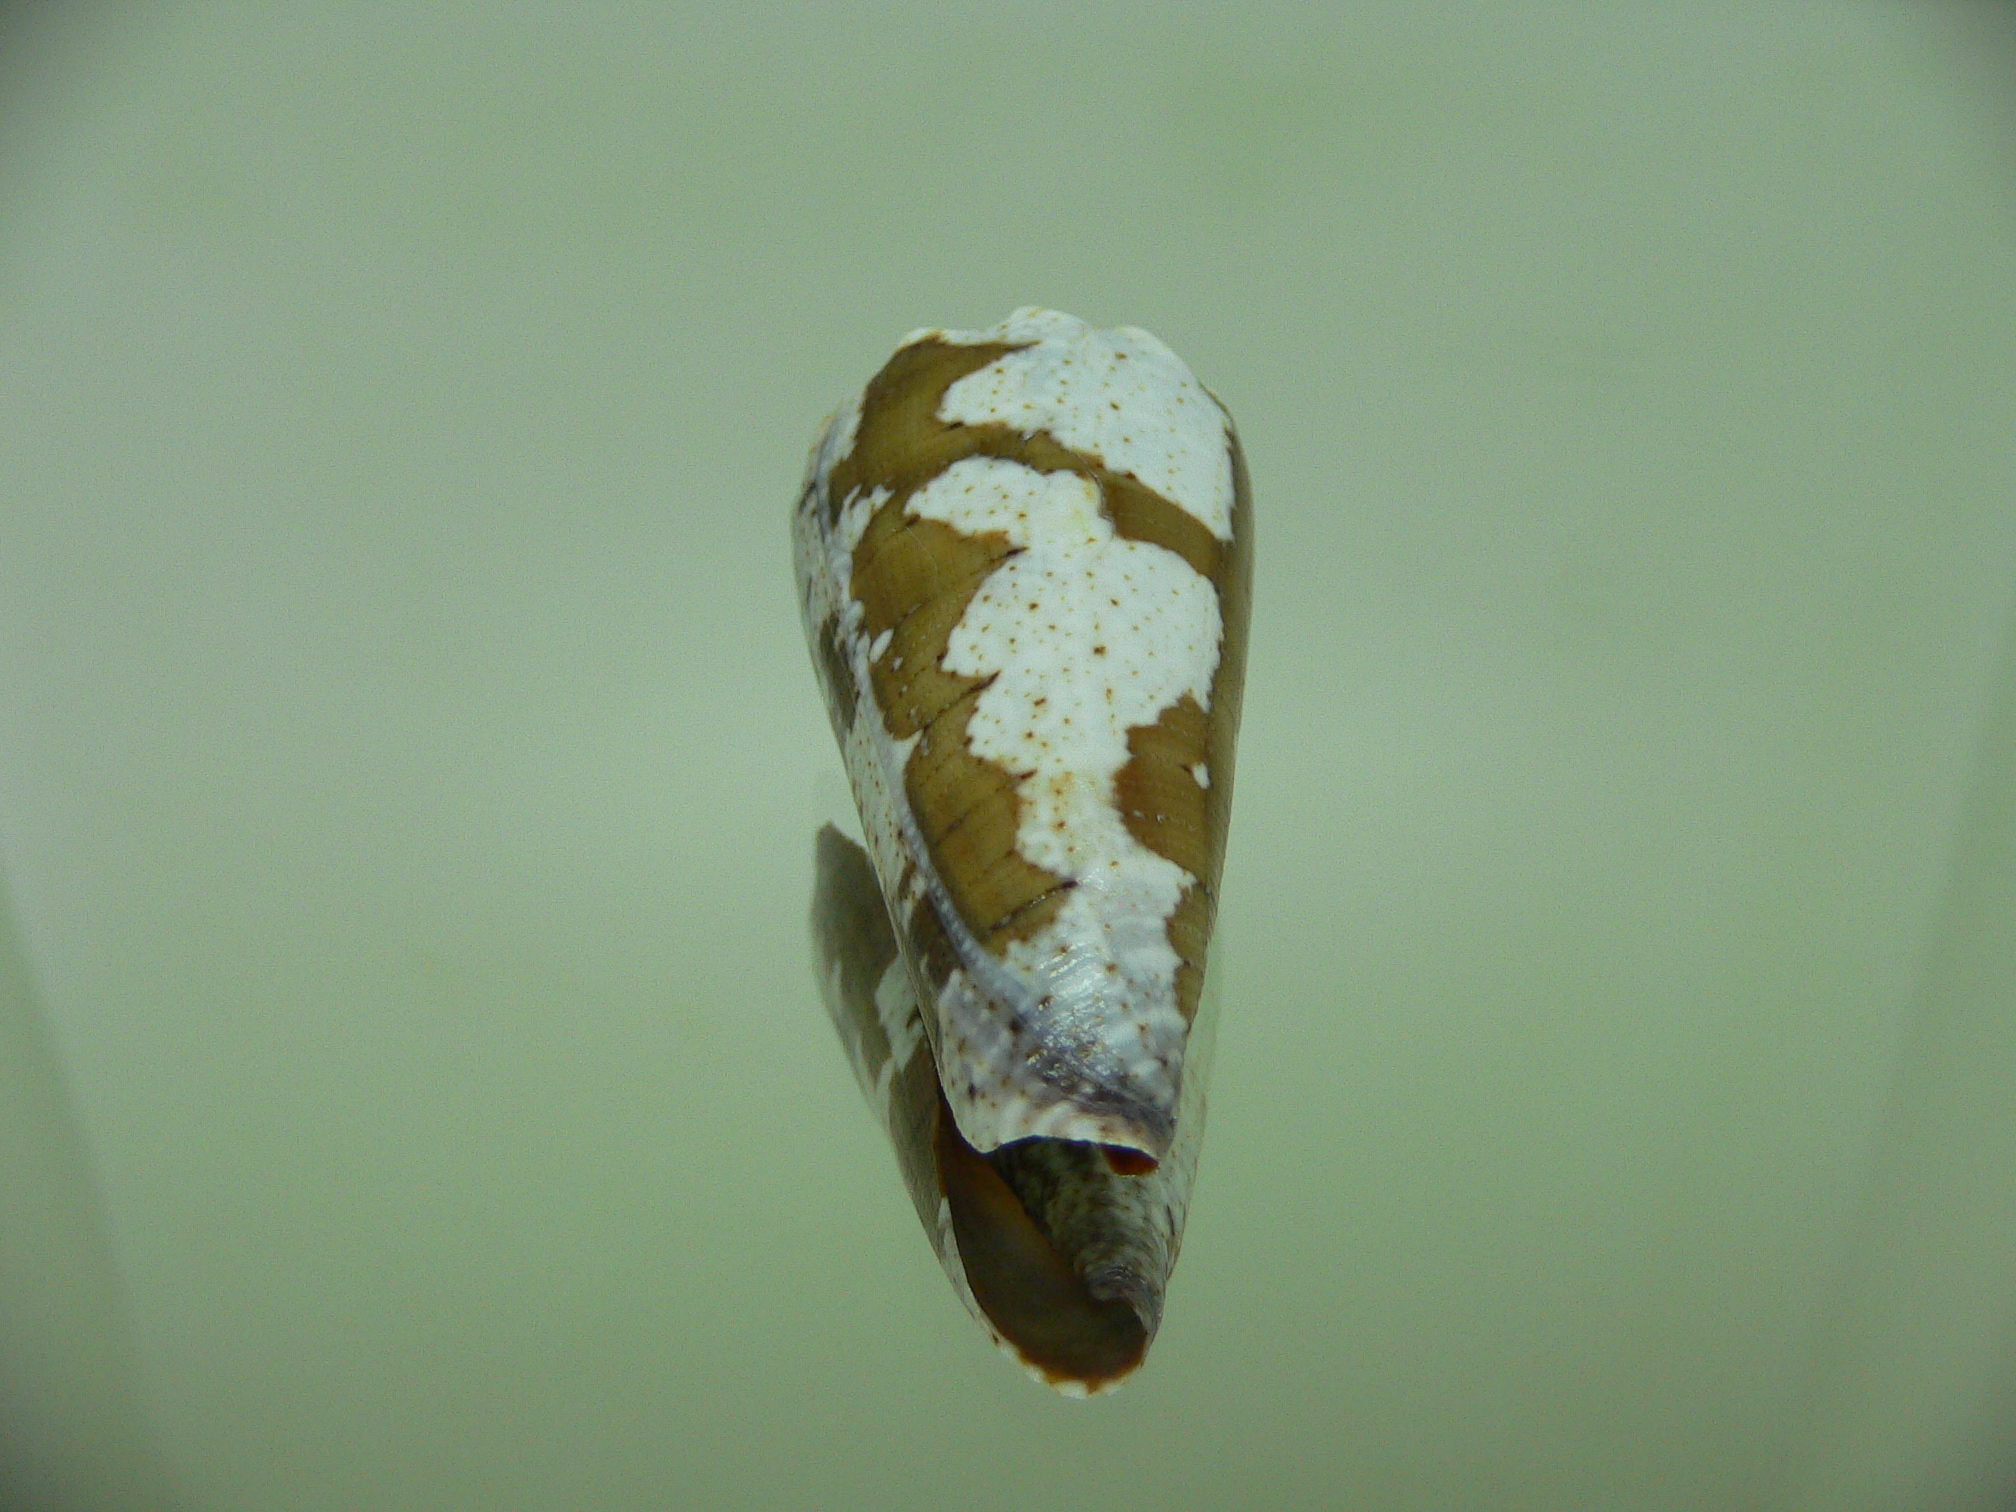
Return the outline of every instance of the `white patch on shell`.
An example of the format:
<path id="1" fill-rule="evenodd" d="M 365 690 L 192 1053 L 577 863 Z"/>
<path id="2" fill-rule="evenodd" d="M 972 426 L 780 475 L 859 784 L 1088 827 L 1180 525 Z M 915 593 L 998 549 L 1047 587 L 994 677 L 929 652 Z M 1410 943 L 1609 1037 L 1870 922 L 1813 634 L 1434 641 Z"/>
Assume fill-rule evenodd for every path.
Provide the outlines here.
<path id="1" fill-rule="evenodd" d="M 835 412 L 829 422 L 828 433 L 824 439 L 823 470 L 830 473 L 831 467 L 851 455 L 857 437 L 863 410 L 863 393 L 857 392 L 849 397 Z"/>
<path id="2" fill-rule="evenodd" d="M 805 471 L 801 483 L 801 496 L 810 492 L 816 484 L 822 487 L 832 468 L 850 454 L 856 441 L 862 415 L 864 391 L 853 394 L 827 417 L 808 454 Z"/>
<path id="3" fill-rule="evenodd" d="M 1061 312 L 1026 307 L 989 330 L 974 332 L 919 331 L 910 340 L 931 336 L 956 343 L 1014 342 L 1027 344 L 953 383 L 939 406 L 938 418 L 951 423 L 1008 425 L 1025 435 L 1046 433 L 1065 446 L 1100 458 L 1107 467 L 1134 477 L 1200 521 L 1221 541 L 1230 541 L 1234 489 L 1225 413 L 1178 356 L 1151 334 L 1131 326 L 1102 331 Z"/>
<path id="4" fill-rule="evenodd" d="M 1208 790 L 1210 786 L 1210 775 L 1208 765 L 1201 761 L 1192 765 L 1189 770 L 1194 780 L 1200 788 Z"/>
<path id="5" fill-rule="evenodd" d="M 877 1109 L 887 1126 L 891 1112 L 891 1091 L 895 1078 L 904 1071 L 923 1037 L 923 1025 L 906 965 L 899 954 L 885 969 L 876 987 L 874 997 L 878 1020 L 889 1046 L 890 1053 L 879 1073 L 873 1092 Z"/>
<path id="6" fill-rule="evenodd" d="M 851 580 L 851 557 L 859 545 L 874 514 L 891 495 L 886 487 L 878 487 L 865 493 L 858 490 L 852 492 L 844 502 L 835 533 L 835 544 L 838 552 L 846 555 L 847 578 Z"/>

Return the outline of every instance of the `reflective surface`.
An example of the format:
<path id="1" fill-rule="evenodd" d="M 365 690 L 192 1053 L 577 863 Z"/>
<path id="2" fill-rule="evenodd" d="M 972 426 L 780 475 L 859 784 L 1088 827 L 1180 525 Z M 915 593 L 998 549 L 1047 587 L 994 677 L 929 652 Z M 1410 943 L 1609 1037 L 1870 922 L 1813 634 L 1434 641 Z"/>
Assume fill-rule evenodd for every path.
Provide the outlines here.
<path id="1" fill-rule="evenodd" d="M 1329 1505 L 1500 1508 L 1956 1505 L 1990 1483 L 2008 1412 L 2016 1146 L 1987 1069 L 2006 1063 L 2015 751 L 2004 716 L 2016 553 L 2016 126 L 1996 12 L 1892 7 L 1412 20 L 1413 10 L 1173 21 L 1123 7 L 689 20 L 629 11 L 186 6 L 13 22 L 0 114 L 0 852 L 20 969 L 6 969 L 6 1176 L 0 1317 L 42 1320 L 5 1354 L 10 1455 L 56 1504 L 332 1508 Z M 1214 966 L 1224 990 L 1209 1142 L 1152 1370 L 1109 1401 L 1063 1404 L 1003 1370 L 946 1291 L 821 1012 L 804 925 L 811 834 L 849 804 L 796 624 L 786 528 L 807 435 L 907 329 L 984 323 L 1029 301 L 1156 330 L 1238 414 L 1262 520 L 1239 781 Z"/>

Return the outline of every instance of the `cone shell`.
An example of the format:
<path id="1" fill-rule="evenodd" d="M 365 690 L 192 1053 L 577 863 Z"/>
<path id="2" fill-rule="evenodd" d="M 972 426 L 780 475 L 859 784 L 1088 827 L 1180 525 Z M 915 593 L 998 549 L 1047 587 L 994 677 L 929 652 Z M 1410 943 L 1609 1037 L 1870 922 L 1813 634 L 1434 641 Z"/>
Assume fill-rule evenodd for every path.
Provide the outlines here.
<path id="1" fill-rule="evenodd" d="M 1097 330 L 1060 313 L 1024 308 L 987 332 L 915 332 L 816 442 L 794 521 L 795 557 L 807 638 L 863 821 L 867 855 L 833 831 L 820 837 L 814 926 L 829 1011 L 890 1134 L 917 1208 L 963 1298 L 996 1338 L 1041 1378 L 1066 1390 L 1095 1391 L 1130 1372 L 1152 1338 L 1180 1238 L 1202 1125 L 1204 1070 L 1198 1014 L 1229 816 L 1253 534 L 1245 469 L 1230 417 L 1171 351 L 1139 329 Z"/>

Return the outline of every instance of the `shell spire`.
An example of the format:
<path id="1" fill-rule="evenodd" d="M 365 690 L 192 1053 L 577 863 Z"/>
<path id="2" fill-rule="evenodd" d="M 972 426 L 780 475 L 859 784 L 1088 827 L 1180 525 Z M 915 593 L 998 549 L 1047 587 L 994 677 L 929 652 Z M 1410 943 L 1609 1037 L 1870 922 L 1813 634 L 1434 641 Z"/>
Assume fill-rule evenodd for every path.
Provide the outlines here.
<path id="1" fill-rule="evenodd" d="M 918 1209 L 969 1305 L 1022 1361 L 1053 1384 L 1093 1389 L 1131 1370 L 1153 1333 L 1180 1236 L 1204 1109 L 1198 1011 L 1229 817 L 1250 580 L 1252 506 L 1231 417 L 1166 346 L 1139 329 L 1098 330 L 1058 312 L 1024 308 L 985 332 L 915 331 L 815 443 L 794 521 L 794 551 L 807 638 L 863 821 L 867 857 L 843 864 L 840 836 L 822 837 L 815 925 L 829 1009 L 889 1129 Z"/>

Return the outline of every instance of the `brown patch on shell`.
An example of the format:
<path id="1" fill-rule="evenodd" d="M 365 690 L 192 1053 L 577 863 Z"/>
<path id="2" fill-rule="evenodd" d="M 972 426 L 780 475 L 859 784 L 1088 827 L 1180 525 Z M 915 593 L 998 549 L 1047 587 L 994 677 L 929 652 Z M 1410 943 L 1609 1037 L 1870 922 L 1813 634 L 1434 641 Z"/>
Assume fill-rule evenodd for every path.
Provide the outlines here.
<path id="1" fill-rule="evenodd" d="M 1208 748 L 1208 717 L 1193 697 L 1187 695 L 1161 712 L 1154 724 L 1133 727 L 1127 734 L 1129 759 L 1116 776 L 1116 803 L 1127 827 L 1137 841 L 1201 879 L 1212 871 L 1212 801 L 1215 787 L 1201 787 L 1192 772 Z"/>
<path id="2" fill-rule="evenodd" d="M 891 736 L 900 740 L 923 731 L 950 705 L 979 685 L 978 680 L 945 672 L 941 661 L 947 641 L 975 594 L 998 563 L 1013 552 L 1004 535 L 964 535 L 939 522 L 909 517 L 885 505 L 875 516 L 856 551 L 851 591 L 864 607 L 863 632 L 871 641 L 889 631 L 890 644 L 871 666 L 873 692 Z"/>
<path id="3" fill-rule="evenodd" d="M 1174 986 L 1178 1008 L 1187 1023 L 1193 1023 L 1200 1003 L 1208 949 L 1215 921 L 1216 891 L 1198 882 L 1185 888 L 1167 923 L 1167 936 L 1179 959 Z"/>
<path id="4" fill-rule="evenodd" d="M 966 730 L 985 682 L 974 680 L 956 702 L 943 710 L 924 733 L 906 768 L 906 792 L 921 831 L 938 862 L 942 879 L 972 932 L 998 954 L 1014 939 L 1029 939 L 1055 914 L 1068 880 L 1026 861 L 1015 848 L 1020 809 L 1016 775 L 972 754 Z"/>

